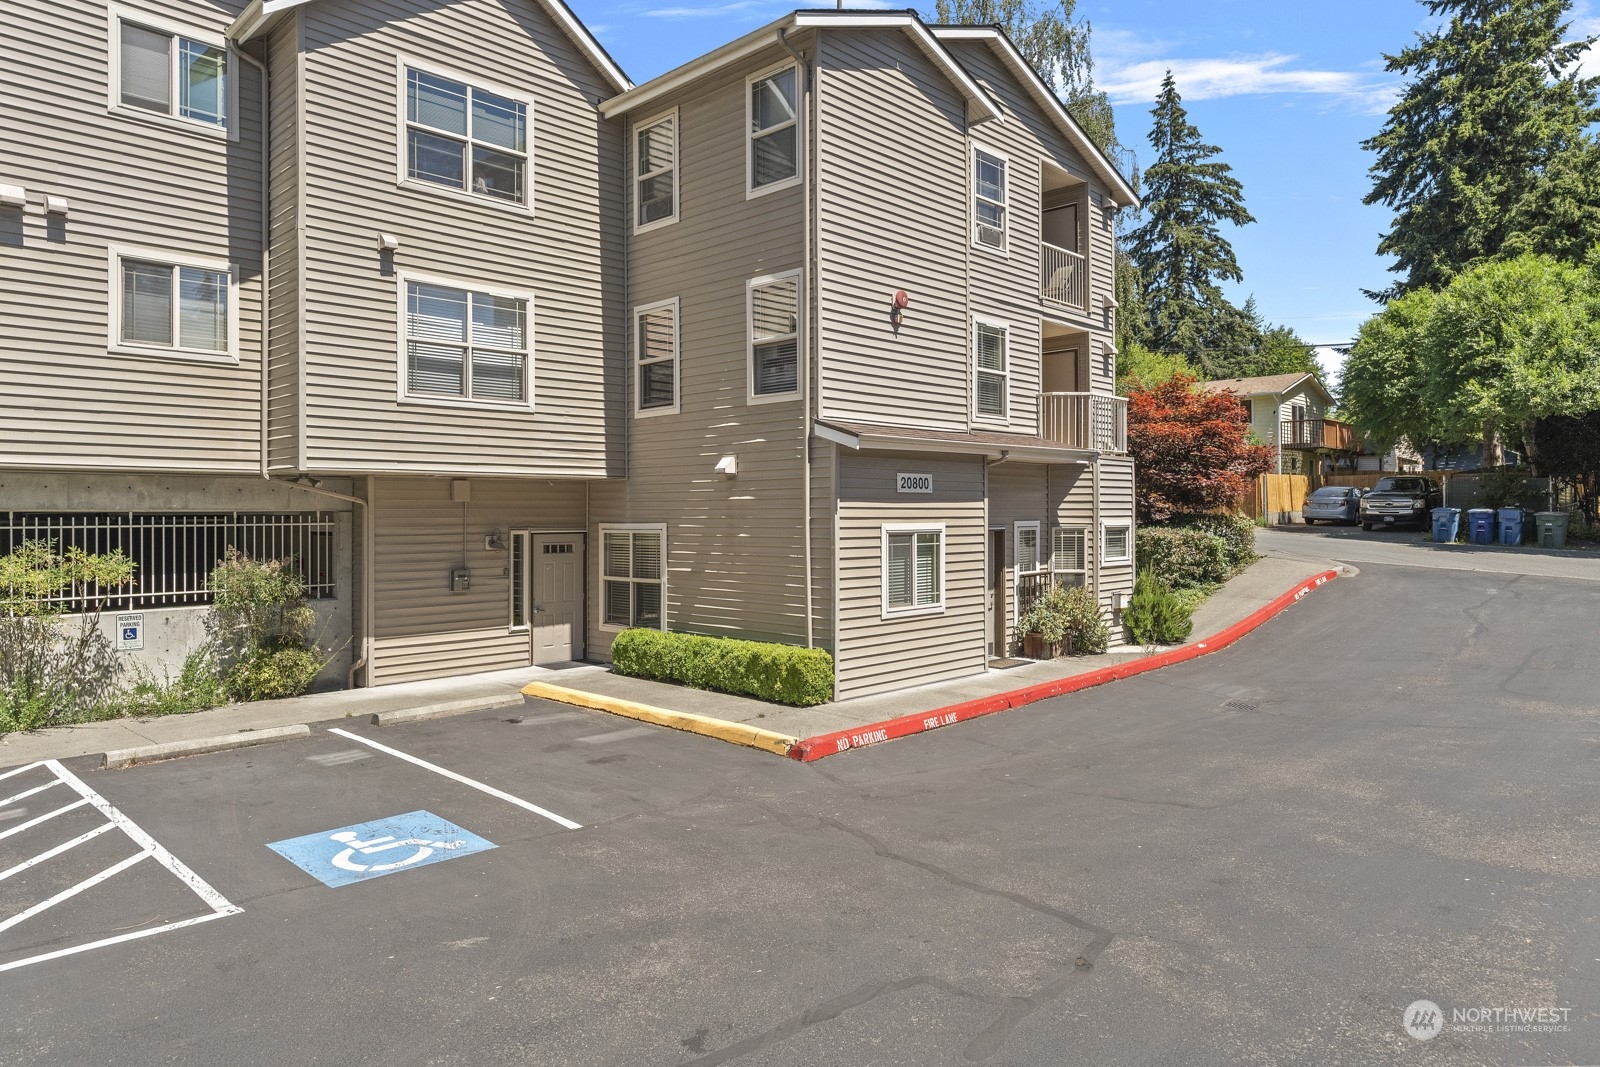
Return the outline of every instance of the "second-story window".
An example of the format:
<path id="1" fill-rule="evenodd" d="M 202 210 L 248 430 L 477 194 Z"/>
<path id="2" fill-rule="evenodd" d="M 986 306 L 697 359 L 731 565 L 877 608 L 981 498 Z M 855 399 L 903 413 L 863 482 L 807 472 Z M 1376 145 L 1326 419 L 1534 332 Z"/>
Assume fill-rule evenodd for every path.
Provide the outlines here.
<path id="1" fill-rule="evenodd" d="M 975 325 L 975 414 L 981 418 L 1004 419 L 1008 416 L 1008 331 L 1003 325 L 979 321 Z"/>
<path id="2" fill-rule="evenodd" d="M 227 50 L 192 39 L 123 21 L 120 25 L 119 77 L 118 100 L 123 106 L 176 117 L 219 128 L 227 127 Z"/>
<path id="3" fill-rule="evenodd" d="M 405 284 L 405 392 L 413 397 L 452 398 L 500 403 L 524 403 L 528 398 L 527 298 L 473 291 L 442 285 L 410 281 Z"/>
<path id="4" fill-rule="evenodd" d="M 464 191 L 490 199 L 517 204 L 526 204 L 527 138 L 527 104 L 439 75 L 406 67 L 406 115 L 405 174 L 410 179 Z"/>
<path id="5" fill-rule="evenodd" d="M 114 253 L 118 288 L 113 346 L 129 351 L 144 350 L 175 355 L 226 356 L 232 353 L 231 272 L 225 264 L 177 263 L 130 253 Z"/>
<path id="6" fill-rule="evenodd" d="M 1007 162 L 1001 155 L 977 147 L 974 158 L 974 239 L 979 245 L 1003 251 L 1007 246 Z"/>
<path id="7" fill-rule="evenodd" d="M 673 221 L 677 218 L 676 175 L 677 169 L 676 114 L 671 114 L 637 128 L 635 135 L 635 199 L 636 207 L 635 228 L 640 229 Z"/>
<path id="8" fill-rule="evenodd" d="M 640 307 L 635 310 L 635 327 L 637 370 L 637 411 L 641 414 L 660 414 L 676 412 L 678 408 L 677 382 L 678 330 L 677 321 L 678 301 L 674 299 Z"/>
<path id="9" fill-rule="evenodd" d="M 778 187 L 798 177 L 799 143 L 797 82 L 797 68 L 791 66 L 750 81 L 748 187 L 752 194 Z"/>
<path id="10" fill-rule="evenodd" d="M 799 301 L 798 272 L 785 275 L 759 278 L 749 283 L 749 314 L 751 355 L 750 374 L 752 398 L 781 396 L 795 393 L 798 389 L 798 355 Z"/>

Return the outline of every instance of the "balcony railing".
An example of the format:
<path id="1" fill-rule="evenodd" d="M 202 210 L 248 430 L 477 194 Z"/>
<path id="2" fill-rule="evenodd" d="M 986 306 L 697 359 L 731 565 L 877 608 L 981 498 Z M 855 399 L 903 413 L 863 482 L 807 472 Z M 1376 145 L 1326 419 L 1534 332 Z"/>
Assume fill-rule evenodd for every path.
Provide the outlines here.
<path id="1" fill-rule="evenodd" d="M 1315 418 L 1296 420 L 1281 420 L 1279 440 L 1283 448 L 1306 450 L 1358 451 L 1356 431 L 1350 424 L 1335 419 Z"/>
<path id="2" fill-rule="evenodd" d="M 1041 295 L 1044 302 L 1086 311 L 1088 307 L 1087 263 L 1082 255 L 1048 243 L 1041 243 Z"/>
<path id="3" fill-rule="evenodd" d="M 1127 452 L 1127 399 L 1119 397 L 1087 393 L 1040 393 L 1038 397 L 1038 421 L 1040 437 L 1049 442 L 1071 448 L 1121 454 Z"/>

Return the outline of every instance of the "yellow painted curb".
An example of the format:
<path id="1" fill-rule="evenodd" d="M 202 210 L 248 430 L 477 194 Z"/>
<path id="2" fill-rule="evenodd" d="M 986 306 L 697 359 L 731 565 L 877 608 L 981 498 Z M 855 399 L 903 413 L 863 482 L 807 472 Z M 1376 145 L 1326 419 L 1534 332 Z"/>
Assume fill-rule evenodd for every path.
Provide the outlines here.
<path id="1" fill-rule="evenodd" d="M 734 744 L 761 749 L 782 756 L 787 756 L 791 748 L 798 742 L 798 738 L 742 724 L 695 714 L 668 710 L 623 699 L 603 696 L 540 682 L 526 684 L 521 691 L 525 696 L 550 700 L 603 711 L 637 720 L 719 739 Z"/>

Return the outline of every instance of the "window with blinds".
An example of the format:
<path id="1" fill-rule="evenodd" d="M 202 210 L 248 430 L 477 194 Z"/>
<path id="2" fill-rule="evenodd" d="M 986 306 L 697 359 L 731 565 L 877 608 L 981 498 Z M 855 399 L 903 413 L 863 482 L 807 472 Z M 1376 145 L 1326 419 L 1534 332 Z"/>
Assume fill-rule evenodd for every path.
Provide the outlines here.
<path id="1" fill-rule="evenodd" d="M 1014 523 L 1014 554 L 1016 569 L 1019 574 L 1030 574 L 1040 571 L 1040 524 L 1035 521 Z"/>
<path id="2" fill-rule="evenodd" d="M 975 326 L 975 383 L 974 412 L 979 418 L 1004 419 L 1008 417 L 1008 329 L 997 324 L 978 322 Z"/>
<path id="3" fill-rule="evenodd" d="M 1054 584 L 1059 587 L 1083 586 L 1087 584 L 1087 529 L 1057 527 L 1052 532 L 1051 568 Z"/>
<path id="4" fill-rule="evenodd" d="M 124 106 L 180 118 L 215 127 L 227 128 L 227 49 L 128 22 L 119 22 L 119 102 Z"/>
<path id="5" fill-rule="evenodd" d="M 529 349 L 526 298 L 493 294 L 422 282 L 406 282 L 405 382 L 407 396 L 444 397 L 500 403 L 526 403 L 529 399 L 528 377 Z"/>
<path id="6" fill-rule="evenodd" d="M 798 177 L 799 128 L 798 121 L 797 68 L 791 66 L 750 81 L 749 99 L 749 155 L 748 160 L 749 190 L 753 193 L 776 187 Z"/>
<path id="7" fill-rule="evenodd" d="M 669 413 L 678 411 L 677 380 L 678 329 L 677 324 L 678 302 L 673 300 L 635 309 L 635 330 L 637 367 L 636 408 L 639 413 Z"/>
<path id="8" fill-rule="evenodd" d="M 226 355 L 231 352 L 230 309 L 231 273 L 227 270 L 165 262 L 119 255 L 116 261 L 120 278 L 118 293 L 117 339 L 119 346 L 209 355 Z"/>
<path id="9" fill-rule="evenodd" d="M 665 629 L 663 605 L 665 580 L 664 557 L 665 528 L 659 526 L 642 528 L 601 525 L 602 546 L 603 615 L 605 626 L 618 628 L 639 627 Z"/>
<path id="10" fill-rule="evenodd" d="M 974 240 L 978 245 L 1004 251 L 1007 246 L 1007 191 L 1006 174 L 1007 162 L 1001 155 L 982 149 L 974 149 Z"/>
<path id="11" fill-rule="evenodd" d="M 1102 561 L 1107 564 L 1132 562 L 1132 527 L 1126 524 L 1107 524 L 1103 526 Z"/>
<path id="12" fill-rule="evenodd" d="M 922 529 L 886 528 L 883 534 L 883 610 L 885 615 L 943 608 L 943 527 Z"/>
<path id="13" fill-rule="evenodd" d="M 527 136 L 527 104 L 451 79 L 408 67 L 406 71 L 406 171 L 409 178 L 515 204 L 526 204 Z"/>
<path id="14" fill-rule="evenodd" d="M 798 271 L 790 274 L 753 280 L 749 285 L 749 318 L 751 334 L 751 396 L 769 396 L 795 393 L 798 389 L 798 350 L 799 304 Z"/>
<path id="15" fill-rule="evenodd" d="M 674 113 L 643 125 L 635 133 L 635 181 L 636 229 L 643 229 L 654 224 L 674 221 L 677 217 L 676 182 L 677 155 L 676 132 L 677 121 Z"/>

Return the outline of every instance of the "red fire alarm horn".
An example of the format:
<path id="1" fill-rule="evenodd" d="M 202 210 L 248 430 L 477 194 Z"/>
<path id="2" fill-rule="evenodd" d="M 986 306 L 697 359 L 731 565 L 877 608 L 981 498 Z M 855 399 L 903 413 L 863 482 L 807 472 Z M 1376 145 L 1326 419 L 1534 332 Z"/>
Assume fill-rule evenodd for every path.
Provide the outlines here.
<path id="1" fill-rule="evenodd" d="M 898 310 L 902 310 L 909 306 L 909 295 L 903 290 L 897 290 L 893 297 L 893 305 Z"/>

